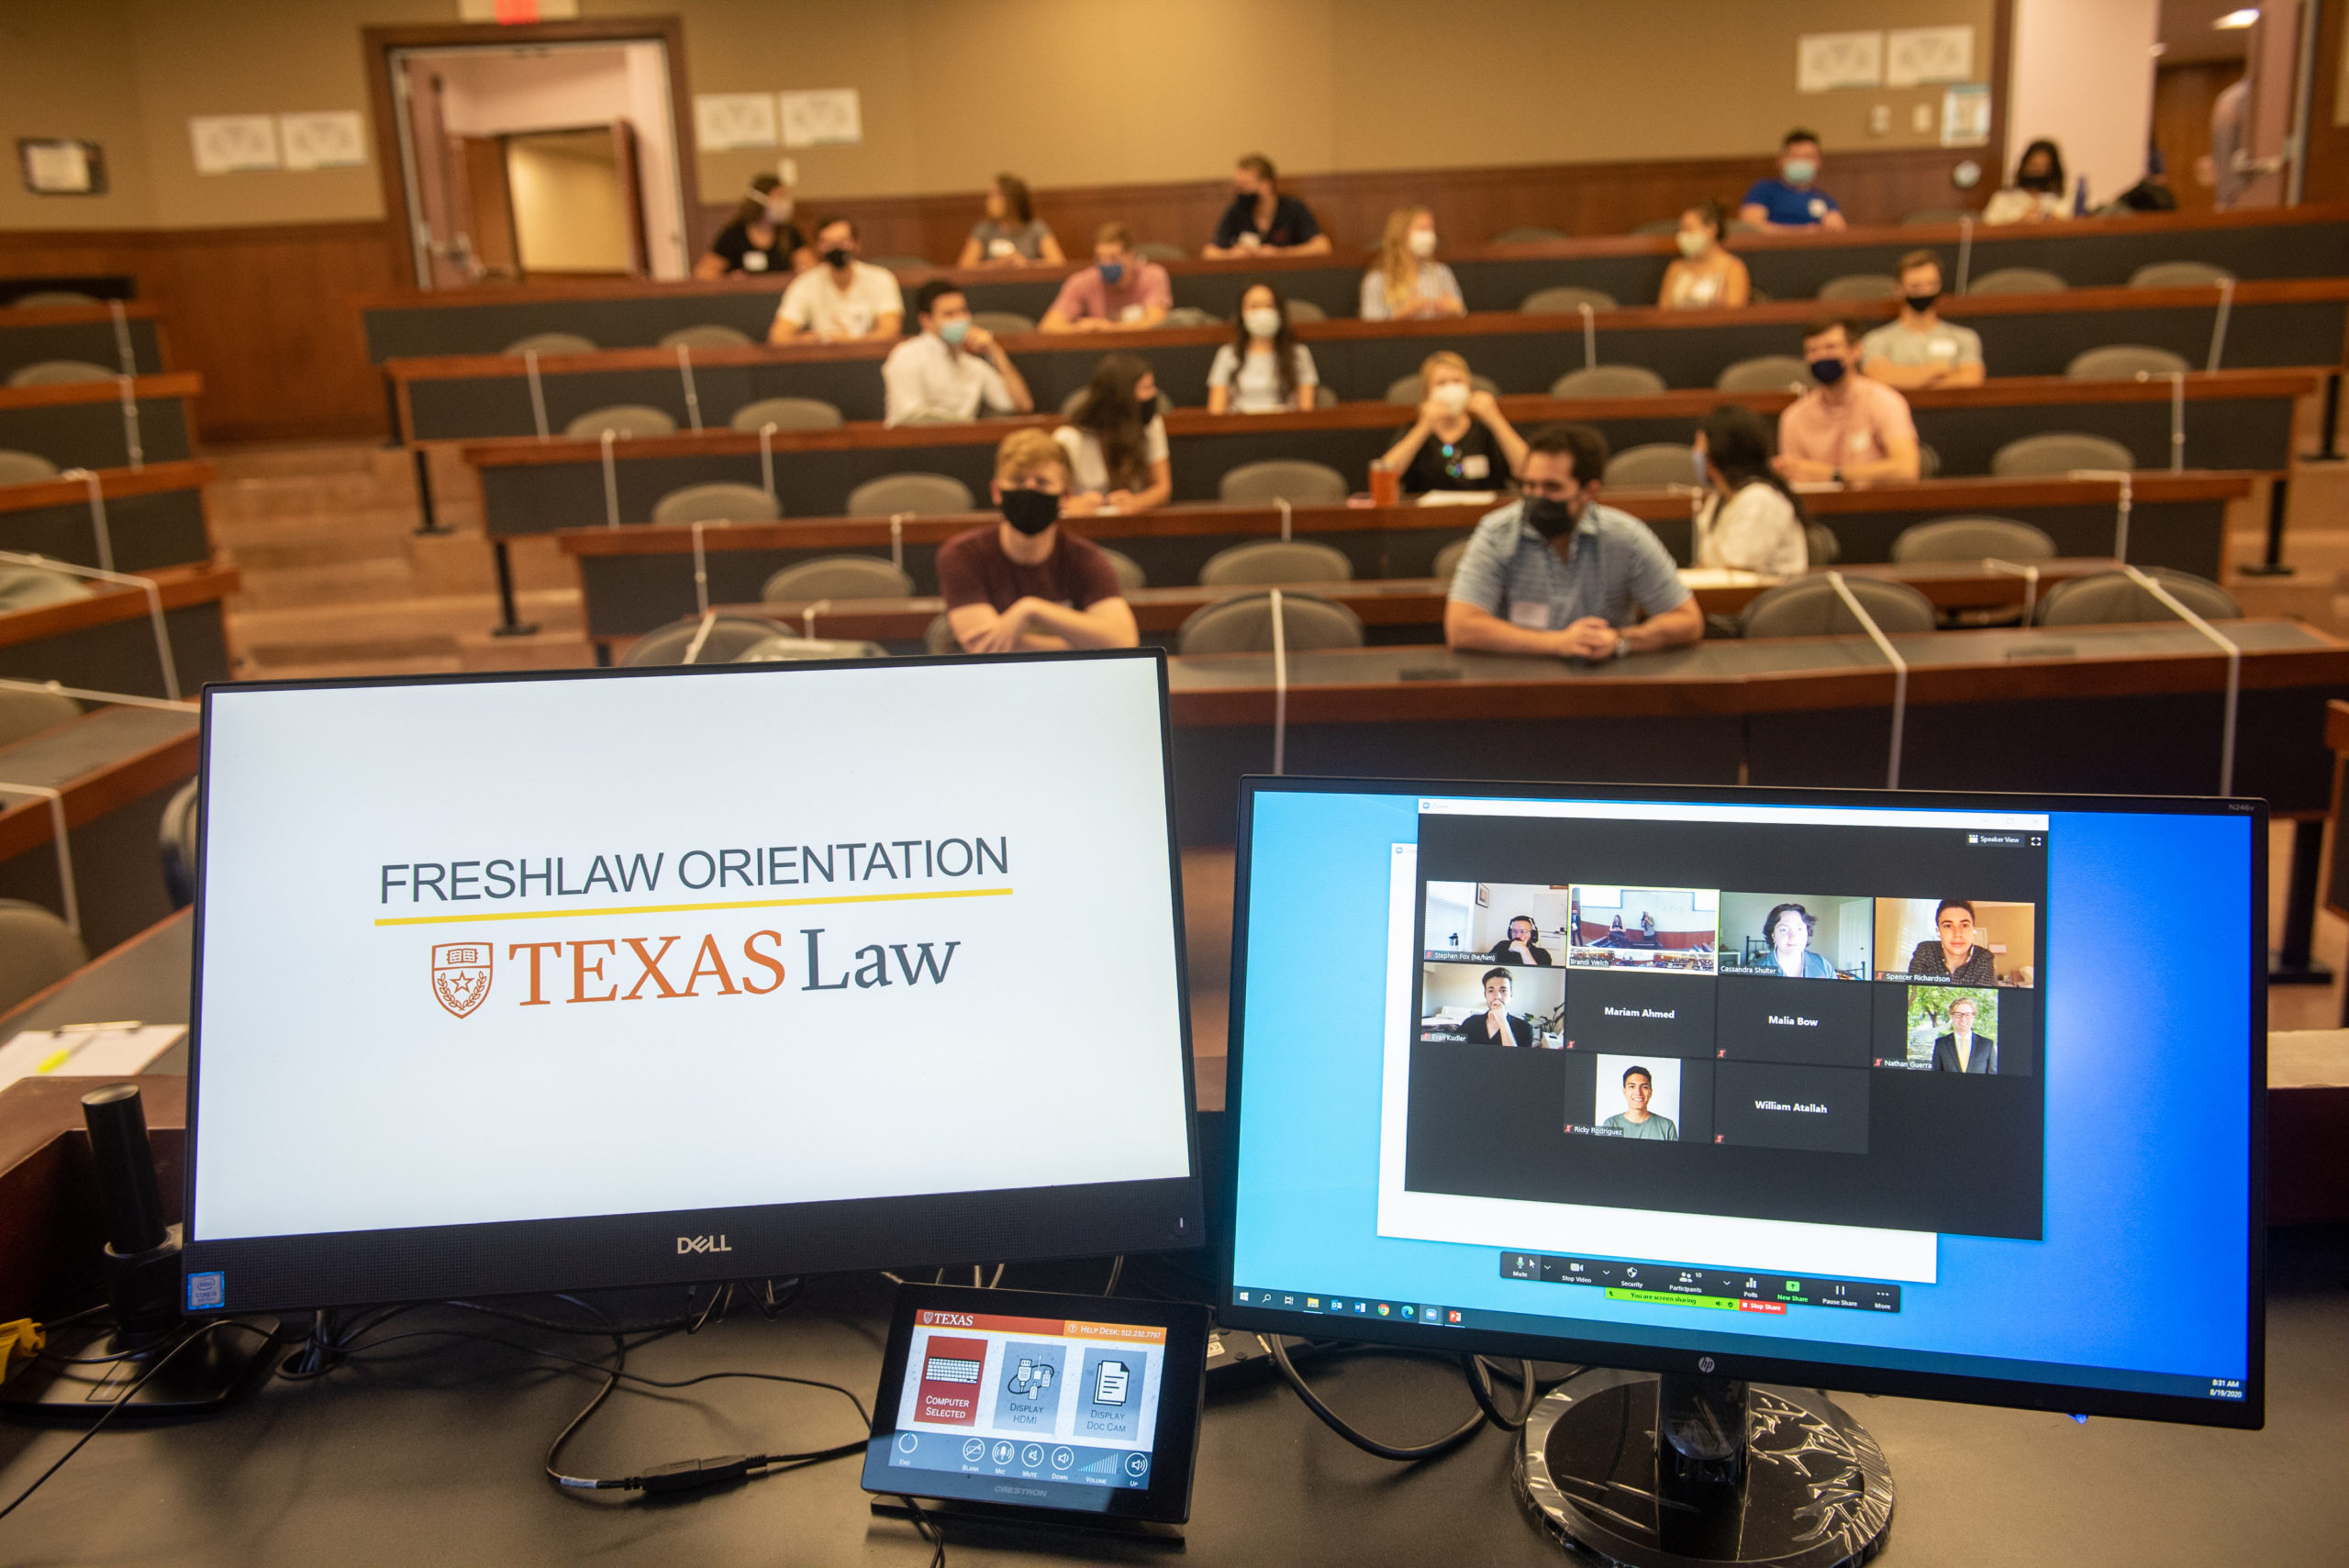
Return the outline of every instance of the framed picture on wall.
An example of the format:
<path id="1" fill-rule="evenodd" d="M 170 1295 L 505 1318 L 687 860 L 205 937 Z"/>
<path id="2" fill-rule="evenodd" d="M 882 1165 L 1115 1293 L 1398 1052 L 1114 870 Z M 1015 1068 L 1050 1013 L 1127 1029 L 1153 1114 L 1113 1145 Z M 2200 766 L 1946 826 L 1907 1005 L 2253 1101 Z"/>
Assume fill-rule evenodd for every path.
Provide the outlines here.
<path id="1" fill-rule="evenodd" d="M 76 139 L 19 139 L 17 142 L 21 174 L 26 189 L 33 194 L 66 195 L 105 194 L 107 189 L 103 150 L 99 144 Z"/>

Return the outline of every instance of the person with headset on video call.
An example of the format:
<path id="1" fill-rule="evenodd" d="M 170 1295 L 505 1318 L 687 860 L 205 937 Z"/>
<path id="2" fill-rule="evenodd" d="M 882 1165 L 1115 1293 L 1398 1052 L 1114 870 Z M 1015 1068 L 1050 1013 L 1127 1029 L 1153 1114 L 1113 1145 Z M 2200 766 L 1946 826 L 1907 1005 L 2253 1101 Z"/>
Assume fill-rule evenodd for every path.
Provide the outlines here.
<path id="1" fill-rule="evenodd" d="M 1497 968 L 1487 971 L 1482 981 L 1486 1008 L 1464 1018 L 1459 1026 L 1469 1043 L 1497 1044 L 1529 1048 L 1533 1042 L 1528 1020 L 1508 1011 L 1514 985 L 1507 969 Z"/>
<path id="2" fill-rule="evenodd" d="M 1537 934 L 1536 923 L 1531 916 L 1520 915 L 1512 917 L 1508 924 L 1508 935 L 1489 949 L 1489 955 L 1496 963 L 1544 966 L 1553 965 L 1553 960 L 1550 952 L 1535 941 Z"/>

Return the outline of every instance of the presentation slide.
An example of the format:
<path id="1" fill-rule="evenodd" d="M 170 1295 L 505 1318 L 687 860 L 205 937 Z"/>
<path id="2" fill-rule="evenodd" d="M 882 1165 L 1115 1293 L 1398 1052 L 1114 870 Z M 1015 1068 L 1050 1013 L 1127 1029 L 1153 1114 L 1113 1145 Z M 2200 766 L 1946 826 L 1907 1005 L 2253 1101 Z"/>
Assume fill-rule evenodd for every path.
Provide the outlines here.
<path id="1" fill-rule="evenodd" d="M 213 1240 L 1181 1178 L 1189 1173 L 1178 969 L 1154 662 L 1135 658 L 805 670 L 771 666 L 645 675 L 213 692 L 206 782 L 195 1234 Z"/>

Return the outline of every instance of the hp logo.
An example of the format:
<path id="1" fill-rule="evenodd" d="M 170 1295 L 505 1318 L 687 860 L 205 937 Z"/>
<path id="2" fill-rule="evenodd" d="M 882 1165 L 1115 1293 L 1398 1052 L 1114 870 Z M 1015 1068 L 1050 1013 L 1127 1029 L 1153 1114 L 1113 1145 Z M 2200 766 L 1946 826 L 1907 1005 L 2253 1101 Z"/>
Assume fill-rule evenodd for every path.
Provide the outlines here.
<path id="1" fill-rule="evenodd" d="M 1710 1374 L 1715 1369 L 1716 1363 L 1714 1358 L 1708 1356 L 1700 1357 L 1698 1366 L 1700 1372 Z"/>

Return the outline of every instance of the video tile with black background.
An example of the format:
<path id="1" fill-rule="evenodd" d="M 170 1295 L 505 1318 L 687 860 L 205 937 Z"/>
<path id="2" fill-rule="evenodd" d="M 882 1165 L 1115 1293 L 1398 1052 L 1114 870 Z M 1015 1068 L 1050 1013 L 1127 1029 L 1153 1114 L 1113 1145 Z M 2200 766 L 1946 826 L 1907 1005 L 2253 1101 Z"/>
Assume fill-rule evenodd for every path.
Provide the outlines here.
<path id="1" fill-rule="evenodd" d="M 1549 967 L 1564 965 L 1569 944 L 1569 889 L 1564 885 L 1429 881 L 1425 885 L 1423 903 L 1424 959 L 1431 962 Z"/>
<path id="2" fill-rule="evenodd" d="M 1403 1178 L 1410 1191 L 2032 1240 L 2042 1236 L 2044 1108 L 2036 1062 L 2042 1008 L 2039 906 L 2047 895 L 2044 840 L 1977 842 L 1963 830 L 1926 827 L 1434 813 L 1420 817 L 1419 862 L 1424 891 Z M 1497 1029 L 1553 1050 L 1503 1050 L 1468 1044 L 1471 1020 L 1488 1042 Z M 1493 962 L 1494 948 L 1520 942 L 1537 964 Z"/>
<path id="3" fill-rule="evenodd" d="M 1686 1061 L 1667 1056 L 1598 1051 L 1580 1055 L 1565 1078 L 1564 1125 L 1568 1132 L 1641 1142 L 1704 1144 L 1711 1138 L 1714 1064 L 1699 1057 Z"/>
<path id="4" fill-rule="evenodd" d="M 1571 890 L 1573 941 L 1569 962 L 1572 966 L 1675 974 L 1713 974 L 1718 963 L 1718 893 L 1710 890 L 1671 887 L 1591 884 L 1577 881 Z"/>
<path id="5" fill-rule="evenodd" d="M 1562 1048 L 1564 985 L 1564 972 L 1492 964 L 1422 963 L 1418 1038 L 1424 1041 L 1554 1050 Z"/>
<path id="6" fill-rule="evenodd" d="M 2037 1051 L 2039 1004 L 2036 990 L 1936 984 L 1874 984 L 1876 1067 L 1977 1077 L 2029 1077 L 2033 1073 Z"/>

